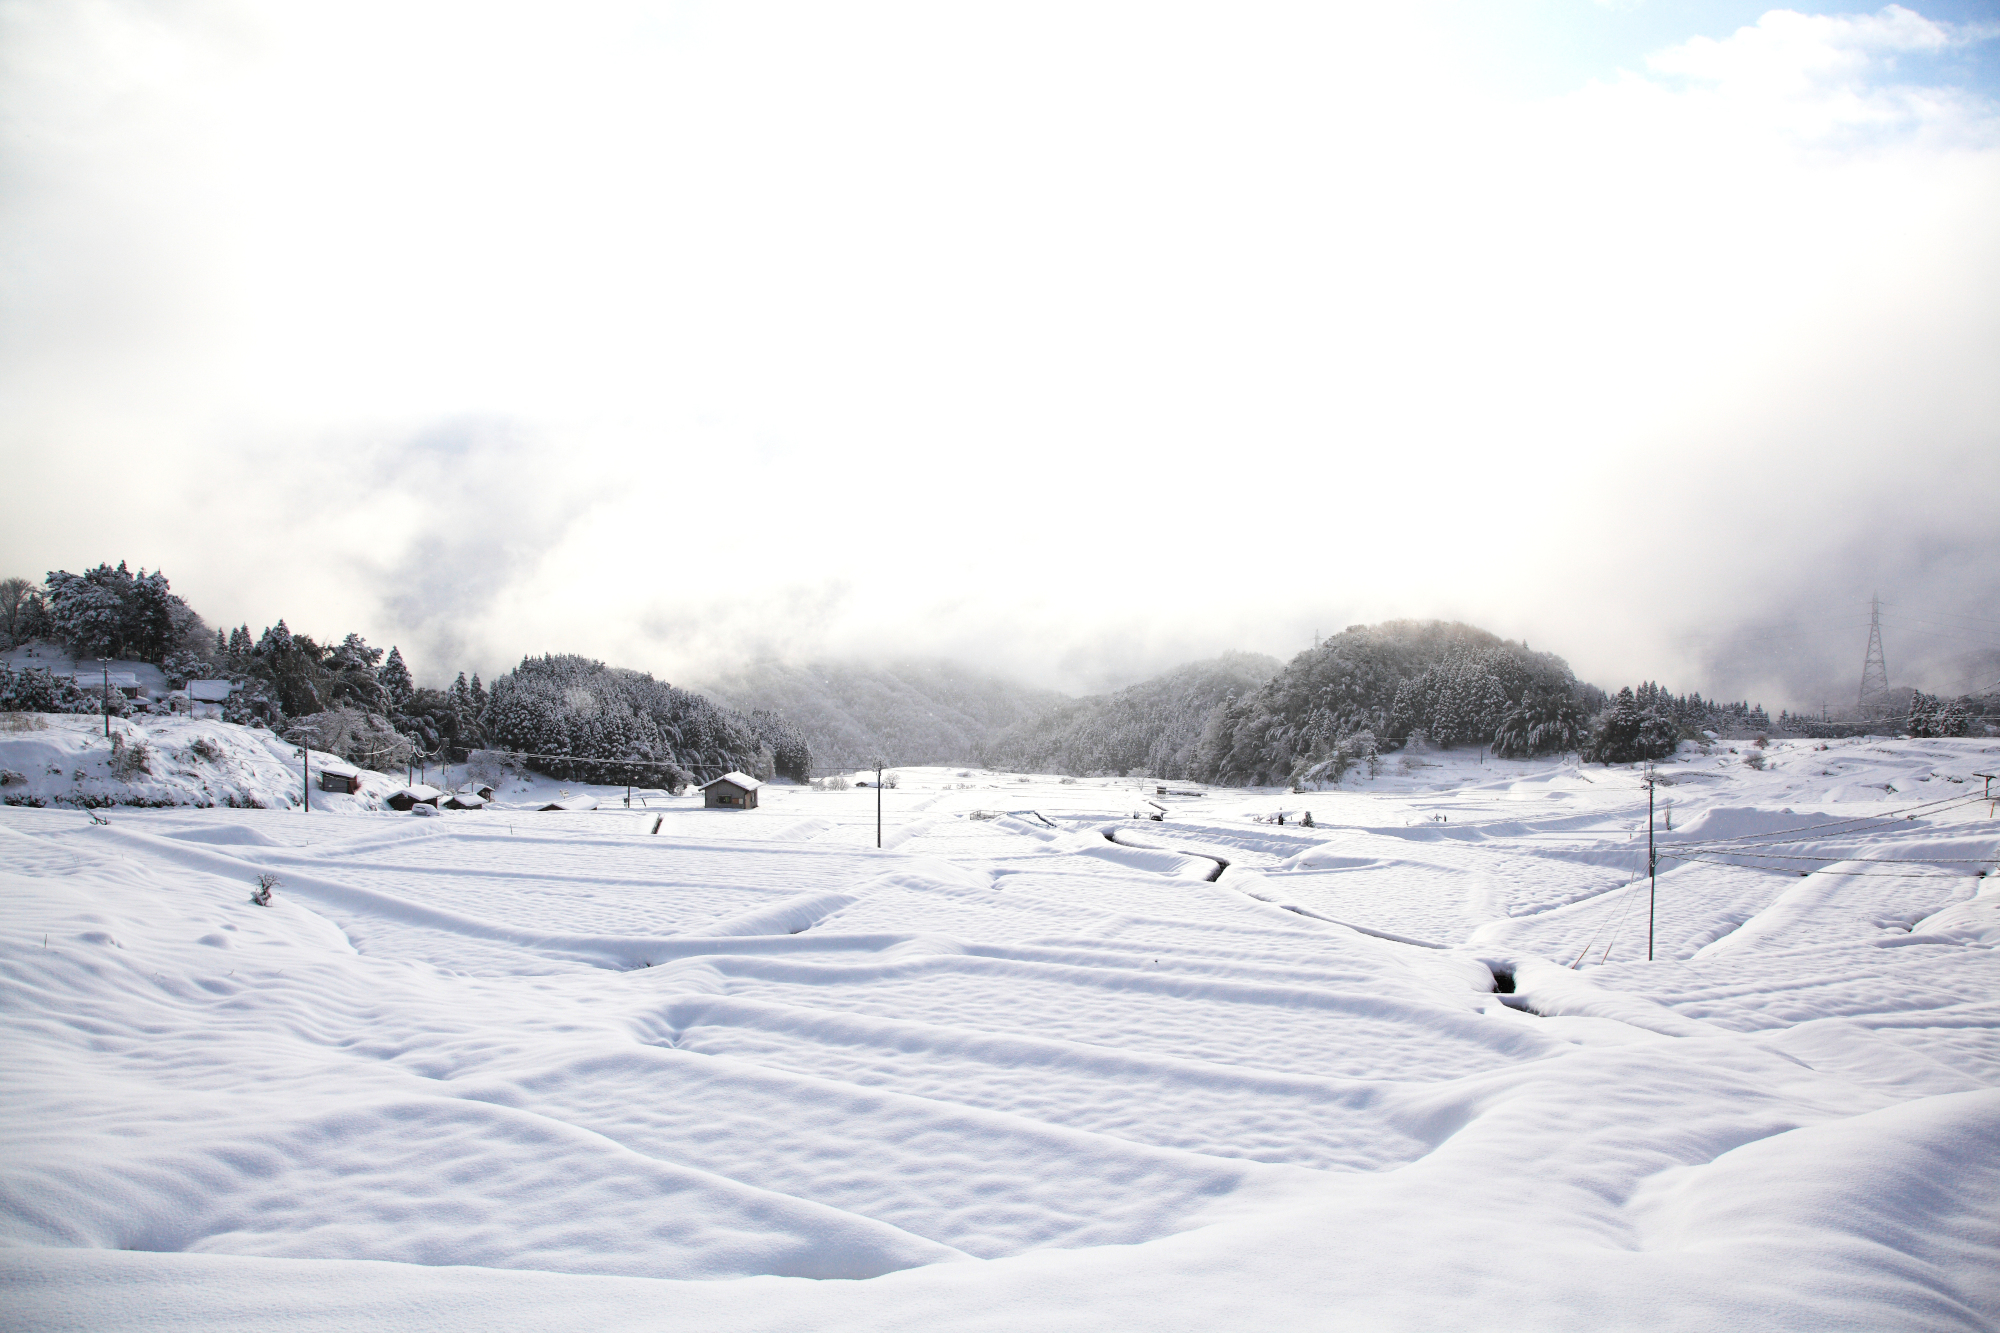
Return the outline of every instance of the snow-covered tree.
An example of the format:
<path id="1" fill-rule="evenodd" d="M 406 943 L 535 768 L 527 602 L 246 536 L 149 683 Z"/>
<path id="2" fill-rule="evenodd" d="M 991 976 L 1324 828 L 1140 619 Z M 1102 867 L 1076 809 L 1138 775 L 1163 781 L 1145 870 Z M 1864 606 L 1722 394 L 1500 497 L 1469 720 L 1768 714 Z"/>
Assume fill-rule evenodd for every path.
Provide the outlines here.
<path id="1" fill-rule="evenodd" d="M 15 672 L 0 662 L 0 712 L 37 712 L 76 714 L 101 712 L 105 702 L 101 695 L 79 687 L 71 675 L 56 676 L 48 670 L 35 668 Z M 111 694 L 111 713 L 123 717 L 127 706 L 123 693 L 113 690 Z"/>
<path id="2" fill-rule="evenodd" d="M 202 652 L 206 647 L 206 627 L 182 599 L 172 593 L 166 576 L 158 571 L 133 574 L 123 562 L 114 569 L 105 563 L 80 575 L 58 570 L 46 575 L 48 631 L 67 645 L 74 656 L 132 658 L 161 664 L 174 651 Z"/>
<path id="3" fill-rule="evenodd" d="M 1622 689 L 1594 722 L 1591 735 L 1582 752 L 1584 760 L 1606 764 L 1637 762 L 1662 759 L 1673 753 L 1679 739 L 1678 731 L 1672 719 L 1657 706 L 1641 708 L 1631 687 Z"/>
<path id="4" fill-rule="evenodd" d="M 1967 698 L 1947 702 L 1934 695 L 1916 690 L 1913 694 L 1906 725 L 1908 733 L 1913 738 L 1959 737 L 1970 734 L 1975 713 Z"/>
<path id="5" fill-rule="evenodd" d="M 400 707 L 413 693 L 415 686 L 411 675 L 400 653 L 399 647 L 392 646 L 378 673 L 378 678 L 391 708 Z"/>
<path id="6" fill-rule="evenodd" d="M 17 576 L 0 579 L 0 632 L 7 646 L 27 641 L 44 613 L 39 586 L 29 579 Z"/>
<path id="7" fill-rule="evenodd" d="M 1492 742 L 1495 754 L 1505 758 L 1519 758 L 1578 750 L 1583 744 L 1589 732 L 1588 718 L 1570 695 L 1539 691 L 1523 699 L 1505 714 L 1495 731 Z"/>

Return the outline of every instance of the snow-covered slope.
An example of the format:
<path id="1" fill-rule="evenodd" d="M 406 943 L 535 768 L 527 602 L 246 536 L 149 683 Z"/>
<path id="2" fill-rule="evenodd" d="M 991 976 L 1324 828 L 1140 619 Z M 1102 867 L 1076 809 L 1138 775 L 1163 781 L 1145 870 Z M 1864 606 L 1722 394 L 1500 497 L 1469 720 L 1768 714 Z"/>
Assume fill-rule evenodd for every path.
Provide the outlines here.
<path id="1" fill-rule="evenodd" d="M 281 809 L 301 806 L 307 799 L 299 749 L 266 730 L 178 716 L 149 716 L 109 721 L 95 715 L 0 714 L 0 802 L 23 806 L 226 806 Z M 360 793 L 320 791 L 321 772 L 330 765 L 346 771 L 352 767 L 336 756 L 315 750 L 310 753 L 310 804 L 315 812 L 354 813 L 379 809 L 383 798 L 403 785 L 403 777 L 363 771 Z"/>
<path id="2" fill-rule="evenodd" d="M 1991 1328 L 2000 1318 L 2000 970 L 1987 885 L 2000 834 L 1977 777 L 2000 759 L 1992 741 L 1775 745 L 1761 772 L 1721 748 L 1664 766 L 1653 962 L 1646 962 L 1645 797 L 1635 770 L 1485 762 L 1452 752 L 1335 792 L 1232 791 L 912 768 L 893 791 L 767 787 L 759 811 L 703 811 L 696 799 L 594 787 L 597 810 L 543 812 L 555 784 L 509 783 L 492 809 L 419 817 L 345 806 L 245 809 L 0 809 L 0 980 L 9 1049 L 0 1227 L 11 1322 L 26 1327 L 726 1329 L 929 1328 Z M 64 729 L 5 740 L 57 746 L 72 769 L 91 748 Z M 270 907 L 248 900 L 263 875 L 280 880 Z M 191 742 L 156 730 L 155 753 Z"/>

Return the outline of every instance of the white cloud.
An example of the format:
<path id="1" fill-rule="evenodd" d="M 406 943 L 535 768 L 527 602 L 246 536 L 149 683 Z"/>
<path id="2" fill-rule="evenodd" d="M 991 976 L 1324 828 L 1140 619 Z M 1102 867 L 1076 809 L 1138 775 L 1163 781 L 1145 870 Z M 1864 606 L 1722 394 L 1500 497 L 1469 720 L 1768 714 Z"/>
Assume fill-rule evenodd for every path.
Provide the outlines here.
<path id="1" fill-rule="evenodd" d="M 1997 111 L 1990 99 L 1966 90 L 1932 86 L 1908 76 L 1905 57 L 1935 57 L 2000 35 L 2000 25 L 1955 25 L 1932 20 L 1896 4 L 1871 15 L 1810 15 L 1775 9 L 1725 38 L 1698 37 L 1647 57 L 1648 69 L 1719 98 L 1729 111 L 1810 136 L 1927 132 L 1980 137 L 1989 134 Z"/>
<path id="2" fill-rule="evenodd" d="M 152 10 L 86 0 L 5 10 L 0 96 L 9 201 L 0 223 L 5 421 L 29 483 L 56 497 L 0 532 L 10 570 L 122 557 L 162 566 L 215 617 L 425 642 L 437 671 L 564 647 L 675 673 L 732 650 L 940 650 L 1074 684 L 1229 646 L 1284 650 L 1355 619 L 1457 613 L 1568 652 L 1597 675 L 1666 674 L 1679 631 L 1826 563 L 1866 528 L 1935 528 L 1962 550 L 1992 546 L 1935 499 L 1995 482 L 2000 136 L 1990 103 L 1897 65 L 1969 34 L 1899 11 L 1828 21 L 1778 13 L 1721 41 L 1680 45 L 1637 74 L 1538 102 L 1501 99 L 1464 78 L 1425 10 L 1366 6 L 601 6 L 554 19 L 535 6 L 221 4 Z"/>

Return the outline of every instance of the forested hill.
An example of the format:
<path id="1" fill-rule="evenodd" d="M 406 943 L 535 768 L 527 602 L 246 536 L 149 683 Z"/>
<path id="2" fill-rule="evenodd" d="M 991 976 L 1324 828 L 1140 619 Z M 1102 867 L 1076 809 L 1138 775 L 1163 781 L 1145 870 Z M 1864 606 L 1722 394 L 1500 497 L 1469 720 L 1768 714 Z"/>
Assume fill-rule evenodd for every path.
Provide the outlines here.
<path id="1" fill-rule="evenodd" d="M 1213 783 L 1244 784 L 1296 782 L 1350 759 L 1405 742 L 1417 732 L 1438 745 L 1492 745 L 1502 753 L 1524 755 L 1577 749 L 1588 736 L 1590 714 L 1605 703 L 1602 691 L 1578 683 L 1564 660 L 1459 622 L 1394 621 L 1372 626 L 1353 626 L 1295 658 L 1262 687 L 1218 706 L 1208 719 L 1195 753 L 1193 776 Z"/>
<path id="2" fill-rule="evenodd" d="M 981 762 L 993 768 L 1080 775 L 1142 773 L 1184 780 L 1195 776 L 1196 750 L 1209 714 L 1228 698 L 1253 691 L 1280 671 L 1280 661 L 1266 655 L 1240 652 L 1181 666 L 1154 678 L 1113 693 L 1067 701 L 1004 731 L 980 751 Z"/>
<path id="3" fill-rule="evenodd" d="M 701 691 L 727 707 L 745 712 L 764 709 L 779 715 L 804 736 L 819 772 L 862 767 L 880 757 L 893 764 L 967 763 L 976 761 L 985 743 L 995 734 L 1067 701 L 1066 695 L 1021 684 L 947 662 L 909 660 L 881 666 L 828 662 L 795 665 L 767 661 L 747 666 L 729 680 L 699 685 Z"/>

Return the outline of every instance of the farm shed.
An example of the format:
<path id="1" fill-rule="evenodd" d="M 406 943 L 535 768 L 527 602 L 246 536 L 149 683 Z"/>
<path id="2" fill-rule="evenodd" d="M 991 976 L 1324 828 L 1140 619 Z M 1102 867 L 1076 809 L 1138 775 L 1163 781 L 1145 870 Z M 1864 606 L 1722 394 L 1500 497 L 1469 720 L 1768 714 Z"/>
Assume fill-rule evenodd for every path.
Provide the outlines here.
<path id="1" fill-rule="evenodd" d="M 460 791 L 451 793 L 442 803 L 442 808 L 450 810 L 471 810 L 484 809 L 488 800 L 475 792 Z"/>
<path id="2" fill-rule="evenodd" d="M 320 768 L 320 790 L 328 792 L 355 794 L 361 790 L 362 780 L 358 770 L 340 765 L 325 765 Z"/>
<path id="3" fill-rule="evenodd" d="M 435 809 L 444 793 L 439 789 L 425 785 L 414 785 L 397 790 L 387 798 L 387 804 L 393 809 L 400 811 L 407 811 L 419 804 L 429 805 Z"/>
<path id="4" fill-rule="evenodd" d="M 705 808 L 755 809 L 758 804 L 758 791 L 763 784 L 750 776 L 732 771 L 702 786 Z"/>

